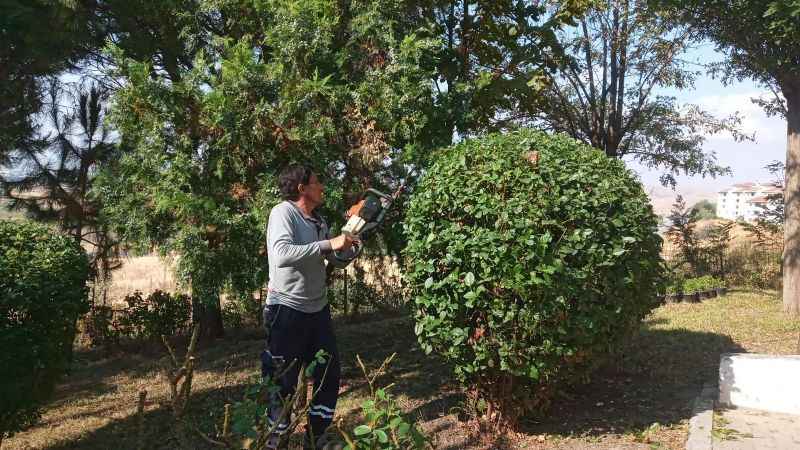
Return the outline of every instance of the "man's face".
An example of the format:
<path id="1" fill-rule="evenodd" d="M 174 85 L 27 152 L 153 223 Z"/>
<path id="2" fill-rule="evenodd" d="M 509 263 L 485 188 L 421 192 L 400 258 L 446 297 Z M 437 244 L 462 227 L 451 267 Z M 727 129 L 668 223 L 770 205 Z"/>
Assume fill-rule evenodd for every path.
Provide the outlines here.
<path id="1" fill-rule="evenodd" d="M 301 198 L 304 198 L 306 202 L 315 206 L 321 205 L 323 203 L 324 193 L 324 185 L 319 180 L 316 174 L 311 174 L 308 184 L 303 184 L 299 185 L 298 190 L 300 193 Z"/>

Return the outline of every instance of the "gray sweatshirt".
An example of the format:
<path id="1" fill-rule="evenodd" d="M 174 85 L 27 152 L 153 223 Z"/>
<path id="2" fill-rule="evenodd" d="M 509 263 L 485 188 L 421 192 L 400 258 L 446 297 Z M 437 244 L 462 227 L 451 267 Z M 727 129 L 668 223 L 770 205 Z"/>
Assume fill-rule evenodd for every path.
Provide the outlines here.
<path id="1" fill-rule="evenodd" d="M 267 305 L 280 304 L 305 313 L 313 313 L 322 310 L 327 304 L 326 271 L 325 260 L 337 267 L 345 267 L 347 263 L 339 261 L 332 254 L 328 225 L 319 215 L 308 216 L 291 201 L 283 201 L 271 210 L 267 227 L 267 254 L 269 270 Z"/>

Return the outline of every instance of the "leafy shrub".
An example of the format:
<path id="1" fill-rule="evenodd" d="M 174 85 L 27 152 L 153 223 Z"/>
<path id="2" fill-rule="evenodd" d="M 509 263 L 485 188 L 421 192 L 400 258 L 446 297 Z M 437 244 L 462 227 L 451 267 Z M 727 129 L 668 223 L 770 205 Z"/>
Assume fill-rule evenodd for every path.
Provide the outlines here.
<path id="1" fill-rule="evenodd" d="M 683 279 L 675 279 L 668 284 L 666 288 L 666 294 L 671 295 L 687 292 L 685 288 Z"/>
<path id="2" fill-rule="evenodd" d="M 89 309 L 87 282 L 89 274 L 88 258 L 79 245 L 71 238 L 59 235 L 44 226 L 30 223 L 0 221 L 0 399 L 0 437 L 10 435 L 35 421 L 39 414 L 39 407 L 52 393 L 58 378 L 67 371 L 71 360 L 77 319 Z"/>
<path id="3" fill-rule="evenodd" d="M 440 153 L 413 193 L 405 224 L 408 242 L 405 252 L 408 261 L 407 276 L 415 298 L 417 337 L 425 352 L 438 352 L 454 363 L 456 375 L 488 403 L 485 417 L 496 424 L 514 425 L 522 412 L 546 408 L 556 381 L 585 374 L 590 364 L 639 325 L 642 318 L 658 304 L 657 293 L 663 291 L 663 262 L 660 257 L 662 239 L 656 234 L 657 219 L 639 182 L 620 162 L 567 137 L 522 130 L 515 133 L 465 141 Z"/>
<path id="4" fill-rule="evenodd" d="M 726 280 L 728 285 L 762 289 L 779 289 L 782 282 L 782 248 L 775 246 L 749 245 L 740 245 L 731 249 L 726 258 Z"/>
<path id="5" fill-rule="evenodd" d="M 128 305 L 124 315 L 120 320 L 120 325 L 123 333 L 128 336 L 140 338 L 157 338 L 162 335 L 169 336 L 175 335 L 186 328 L 190 317 L 191 309 L 191 302 L 188 296 L 181 294 L 174 295 L 164 291 L 157 290 L 144 298 L 141 292 L 137 291 L 125 297 L 124 301 Z"/>
<path id="6" fill-rule="evenodd" d="M 262 303 L 257 299 L 249 295 L 245 295 L 240 297 L 229 298 L 224 304 L 222 308 L 222 317 L 225 328 L 237 329 L 246 326 L 259 326 L 261 321 L 262 307 Z"/>
<path id="7" fill-rule="evenodd" d="M 228 301 L 222 307 L 222 318 L 225 329 L 231 328 L 236 329 L 242 328 L 245 322 L 245 317 L 242 308 L 238 303 Z"/>
<path id="8" fill-rule="evenodd" d="M 720 287 L 724 287 L 724 282 L 710 275 L 688 279 L 683 282 L 684 293 L 690 293 L 708 291 Z"/>
<path id="9" fill-rule="evenodd" d="M 114 311 L 111 307 L 104 305 L 93 305 L 84 319 L 84 332 L 88 338 L 90 345 L 94 347 L 101 346 L 107 346 L 117 344 L 122 334 L 120 327 L 120 323 L 114 318 Z"/>

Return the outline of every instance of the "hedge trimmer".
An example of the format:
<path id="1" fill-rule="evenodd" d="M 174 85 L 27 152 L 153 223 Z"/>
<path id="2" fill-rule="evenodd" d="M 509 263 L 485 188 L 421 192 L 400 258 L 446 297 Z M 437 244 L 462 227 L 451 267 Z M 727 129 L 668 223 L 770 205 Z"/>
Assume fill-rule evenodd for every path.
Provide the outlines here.
<path id="1" fill-rule="evenodd" d="M 406 187 L 404 182 L 391 196 L 371 188 L 362 193 L 358 202 L 351 206 L 344 216 L 348 220 L 342 229 L 342 234 L 347 234 L 361 242 L 354 245 L 352 254 L 345 256 L 341 252 L 334 251 L 334 256 L 338 261 L 348 262 L 353 260 L 359 256 L 363 248 L 363 241 L 371 235 L 383 222 L 387 213 Z"/>

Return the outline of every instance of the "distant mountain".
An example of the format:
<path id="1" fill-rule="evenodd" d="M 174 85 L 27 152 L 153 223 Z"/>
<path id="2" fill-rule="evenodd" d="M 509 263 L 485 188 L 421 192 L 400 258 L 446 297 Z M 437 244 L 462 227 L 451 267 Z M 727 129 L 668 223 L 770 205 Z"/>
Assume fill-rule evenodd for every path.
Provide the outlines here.
<path id="1" fill-rule="evenodd" d="M 664 216 L 668 215 L 677 196 L 682 194 L 687 206 L 691 206 L 702 200 L 709 200 L 716 203 L 717 194 L 716 189 L 710 189 L 683 187 L 679 185 L 676 191 L 662 186 L 644 186 L 656 214 Z"/>

